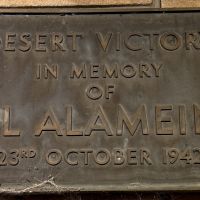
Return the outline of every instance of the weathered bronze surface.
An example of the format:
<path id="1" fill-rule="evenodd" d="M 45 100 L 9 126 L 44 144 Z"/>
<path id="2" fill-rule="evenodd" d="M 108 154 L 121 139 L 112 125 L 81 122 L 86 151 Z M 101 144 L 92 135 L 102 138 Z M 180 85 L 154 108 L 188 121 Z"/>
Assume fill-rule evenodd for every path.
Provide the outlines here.
<path id="1" fill-rule="evenodd" d="M 0 164 L 0 174 L 1 192 L 63 191 L 106 191 L 112 190 L 123 191 L 180 190 L 200 190 L 200 182 L 200 61 L 199 57 L 200 49 L 200 13 L 155 13 L 97 14 L 62 15 L 54 14 L 0 15 L 0 92 L 1 115 Z"/>

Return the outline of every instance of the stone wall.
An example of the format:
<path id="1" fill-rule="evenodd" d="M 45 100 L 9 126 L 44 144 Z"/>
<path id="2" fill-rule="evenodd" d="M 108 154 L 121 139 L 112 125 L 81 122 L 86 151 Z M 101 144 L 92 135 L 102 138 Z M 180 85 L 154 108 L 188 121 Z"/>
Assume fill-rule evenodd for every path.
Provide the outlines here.
<path id="1" fill-rule="evenodd" d="M 96 5 L 97 6 L 101 6 L 110 5 L 110 6 L 114 5 L 119 6 L 123 5 L 134 6 L 142 6 L 157 7 L 168 8 L 193 7 L 200 7 L 200 0 L 0 0 L 0 7 L 32 7 L 57 6 L 70 6 L 68 7 L 75 6 L 92 6 Z"/>

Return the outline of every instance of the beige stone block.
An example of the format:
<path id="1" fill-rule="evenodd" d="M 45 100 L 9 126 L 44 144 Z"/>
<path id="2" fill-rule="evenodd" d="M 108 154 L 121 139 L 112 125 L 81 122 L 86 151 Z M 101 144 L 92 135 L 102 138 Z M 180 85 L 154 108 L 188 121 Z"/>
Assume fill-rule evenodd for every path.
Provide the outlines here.
<path id="1" fill-rule="evenodd" d="M 200 0 L 161 0 L 161 6 L 164 8 L 178 8 L 183 7 L 181 8 L 186 7 L 184 8 L 191 7 L 189 8 L 194 7 L 200 7 Z"/>
<path id="2" fill-rule="evenodd" d="M 70 6 L 68 7 L 75 6 L 91 6 L 98 5 L 96 6 L 113 5 L 139 5 L 151 5 L 153 0 L 0 0 L 0 7 L 36 7 L 55 6 Z"/>

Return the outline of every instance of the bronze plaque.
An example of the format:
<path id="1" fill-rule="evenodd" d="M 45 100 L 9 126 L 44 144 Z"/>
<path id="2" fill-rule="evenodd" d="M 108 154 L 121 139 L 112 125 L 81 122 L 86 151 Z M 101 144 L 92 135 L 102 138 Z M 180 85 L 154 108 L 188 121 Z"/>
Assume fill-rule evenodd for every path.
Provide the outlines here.
<path id="1" fill-rule="evenodd" d="M 165 190 L 200 190 L 200 32 L 200 13 L 187 13 L 110 13 L 104 14 L 96 13 L 71 15 L 47 14 L 17 14 L 13 15 L 5 14 L 0 16 L 0 123 L 0 192 L 67 191 L 130 191 Z"/>

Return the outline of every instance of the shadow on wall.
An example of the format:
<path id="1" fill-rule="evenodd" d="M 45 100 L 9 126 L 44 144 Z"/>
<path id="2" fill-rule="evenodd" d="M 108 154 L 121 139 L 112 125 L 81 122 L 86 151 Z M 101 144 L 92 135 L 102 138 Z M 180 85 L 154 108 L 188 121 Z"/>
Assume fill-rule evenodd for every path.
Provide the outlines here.
<path id="1" fill-rule="evenodd" d="M 20 195 L 16 196 L 6 195 L 5 194 L 0 196 L 0 200 L 199 200 L 200 198 L 200 193 L 149 193 L 141 193 L 143 192 L 133 193 L 118 192 L 108 193 L 103 192 L 101 193 L 71 193 L 54 195 L 50 194 L 51 195 L 44 195 L 46 194 L 40 195 Z"/>

